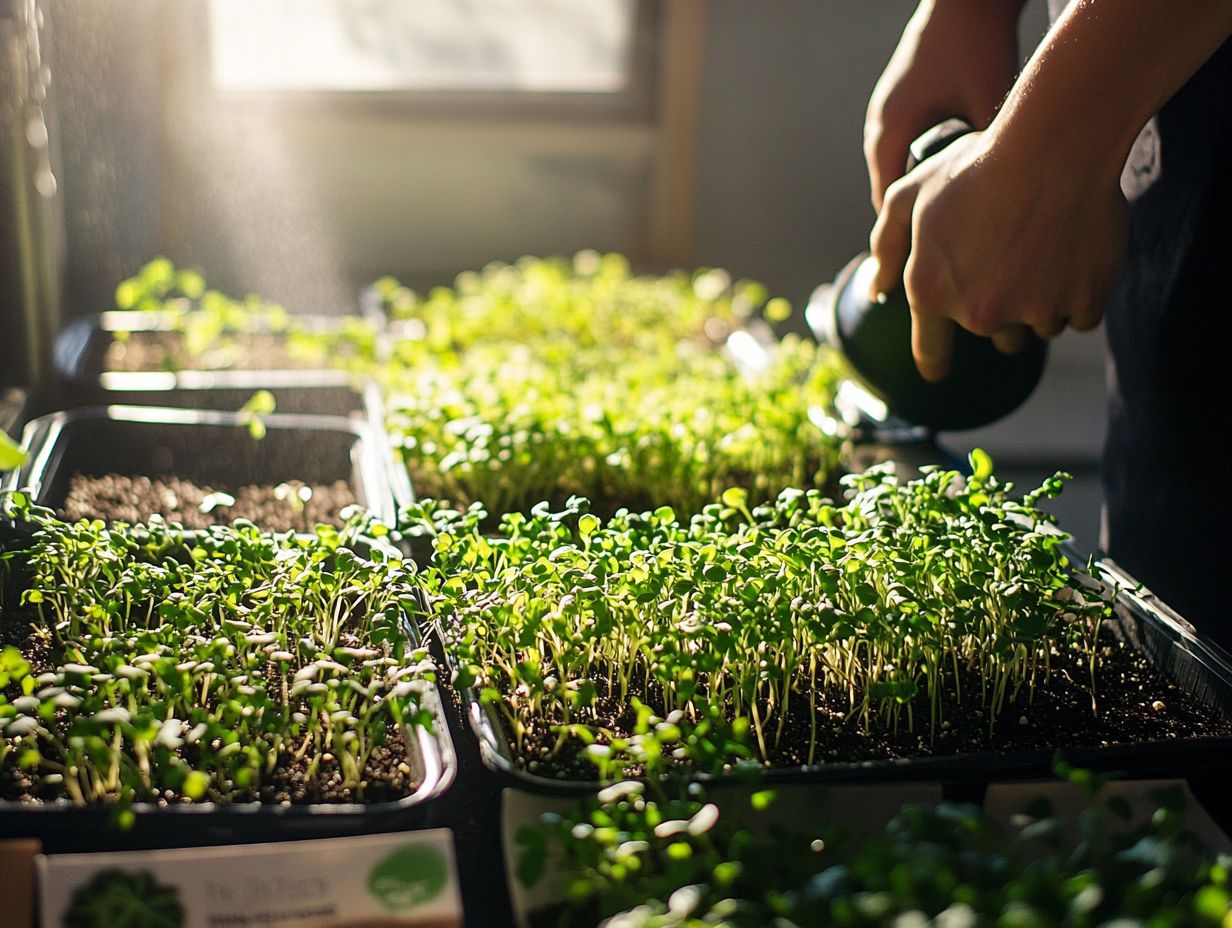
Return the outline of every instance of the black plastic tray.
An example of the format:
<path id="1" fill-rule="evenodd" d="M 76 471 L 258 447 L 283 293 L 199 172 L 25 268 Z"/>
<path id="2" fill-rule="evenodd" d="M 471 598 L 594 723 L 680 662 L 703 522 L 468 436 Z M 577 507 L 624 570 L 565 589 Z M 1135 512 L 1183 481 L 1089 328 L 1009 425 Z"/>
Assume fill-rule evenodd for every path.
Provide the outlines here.
<path id="1" fill-rule="evenodd" d="M 393 446 L 386 425 L 386 394 L 375 385 L 371 385 L 365 392 L 364 397 L 366 418 L 379 440 L 379 450 L 386 473 L 395 509 L 400 512 L 402 508 L 416 501 L 416 497 L 409 473 L 399 454 Z"/>
<path id="2" fill-rule="evenodd" d="M 985 752 L 952 756 L 835 763 L 803 768 L 770 768 L 752 771 L 752 781 L 764 785 L 934 782 L 957 788 L 980 788 L 990 783 L 1048 779 L 1058 756 L 1077 767 L 1138 778 L 1187 776 L 1199 781 L 1224 776 L 1232 750 L 1232 737 L 1210 737 L 1144 743 L 1062 748 L 1057 751 Z M 1100 561 L 1110 580 L 1121 587 L 1110 621 L 1115 631 L 1146 655 L 1153 667 L 1224 718 L 1232 718 L 1232 657 L 1217 646 L 1201 639 L 1192 626 L 1111 561 Z M 476 691 L 447 691 L 446 697 L 456 699 L 466 724 L 454 731 L 454 738 L 477 740 L 485 768 L 498 786 L 545 796 L 575 796 L 593 792 L 600 784 L 595 780 L 561 780 L 535 775 L 517 767 L 494 710 L 481 704 Z M 719 786 L 747 787 L 751 777 L 744 772 L 728 775 L 695 774 L 690 778 Z M 430 641 L 449 678 L 454 668 L 439 625 L 433 628 Z"/>
<path id="3" fill-rule="evenodd" d="M 364 412 L 364 378 L 345 370 L 335 368 L 148 371 L 104 371 L 104 357 L 117 331 L 159 331 L 168 329 L 171 320 L 166 314 L 129 311 L 113 311 L 77 319 L 62 330 L 55 344 L 55 368 L 73 402 L 82 405 L 117 403 L 236 411 L 258 390 L 265 389 L 274 394 L 280 413 L 354 416 Z M 328 331 L 338 320 L 328 316 L 296 317 L 311 329 Z"/>
<path id="4" fill-rule="evenodd" d="M 139 406 L 84 407 L 50 414 L 27 423 L 22 442 L 28 453 L 26 464 L 9 475 L 6 487 L 29 489 L 35 503 L 57 510 L 64 502 L 68 480 L 74 472 L 96 475 L 118 473 L 149 476 L 172 475 L 205 484 L 277 484 L 291 480 L 322 483 L 346 480 L 360 503 L 389 525 L 395 515 L 380 438 L 365 421 L 323 416 L 270 415 L 264 418 L 266 436 L 258 442 L 251 437 L 244 417 L 234 413 Z"/>
<path id="5" fill-rule="evenodd" d="M 46 852 L 102 851 L 197 846 L 362 834 L 437 826 L 442 797 L 455 781 L 458 764 L 440 694 L 432 688 L 424 693 L 422 705 L 433 715 L 432 731 L 420 727 L 408 732 L 408 761 L 418 785 L 412 793 L 398 800 L 375 803 L 326 803 L 287 805 L 264 803 L 219 804 L 208 802 L 160 807 L 142 803 L 130 807 L 135 816 L 131 824 L 121 829 L 115 824 L 117 808 L 111 804 L 76 806 L 67 800 L 53 803 L 0 802 L 0 839 L 28 837 L 39 838 Z M 0 548 L 21 544 L 20 535 L 0 527 Z M 406 622 L 413 649 L 421 643 L 418 632 L 408 618 Z M 389 547 L 378 541 L 365 541 L 369 548 Z"/>
<path id="6" fill-rule="evenodd" d="M 97 387 L 71 387 L 71 395 L 87 404 L 113 403 L 227 411 L 238 411 L 258 390 L 266 390 L 273 395 L 278 413 L 362 417 L 364 413 L 363 387 L 351 384 L 339 371 L 224 371 L 218 372 L 184 371 L 176 373 L 142 372 L 103 374 Z"/>

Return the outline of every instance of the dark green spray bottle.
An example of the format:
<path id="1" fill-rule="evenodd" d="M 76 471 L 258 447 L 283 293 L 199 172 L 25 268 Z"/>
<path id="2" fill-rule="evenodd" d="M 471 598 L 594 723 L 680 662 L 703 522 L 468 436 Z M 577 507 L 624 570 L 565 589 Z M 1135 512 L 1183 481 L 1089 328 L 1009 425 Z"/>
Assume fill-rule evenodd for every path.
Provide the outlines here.
<path id="1" fill-rule="evenodd" d="M 1002 354 L 990 340 L 957 327 L 950 375 L 940 382 L 928 382 L 918 373 L 911 351 L 911 319 L 907 300 L 901 285 L 885 295 L 884 301 L 871 298 L 871 283 L 877 267 L 866 251 L 851 261 L 830 287 L 819 288 L 808 310 L 808 319 L 816 335 L 839 350 L 845 357 L 857 379 L 899 419 L 935 430 L 960 430 L 978 427 L 999 420 L 1024 403 L 1042 377 L 1047 351 L 1046 343 L 1032 334 L 1023 348 L 1014 354 Z M 972 129 L 960 120 L 948 120 L 925 133 L 912 144 L 908 170 Z"/>

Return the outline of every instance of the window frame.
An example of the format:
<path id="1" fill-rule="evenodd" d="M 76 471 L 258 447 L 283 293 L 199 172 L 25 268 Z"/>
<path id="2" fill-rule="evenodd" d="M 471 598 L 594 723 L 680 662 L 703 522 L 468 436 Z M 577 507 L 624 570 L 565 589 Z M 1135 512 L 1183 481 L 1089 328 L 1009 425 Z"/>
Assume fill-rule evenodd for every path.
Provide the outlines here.
<path id="1" fill-rule="evenodd" d="M 634 15 L 628 64 L 630 81 L 626 88 L 616 91 L 539 91 L 459 88 L 455 89 L 236 89 L 215 87 L 211 73 L 209 0 L 181 0 L 162 6 L 171 35 L 206 37 L 204 43 L 182 43 L 184 48 L 199 50 L 187 60 L 178 57 L 175 63 L 193 93 L 208 94 L 230 106 L 262 108 L 277 107 L 285 111 L 309 114 L 321 110 L 377 114 L 395 118 L 417 118 L 465 121 L 492 120 L 523 121 L 580 119 L 622 122 L 648 122 L 656 117 L 663 0 L 633 0 Z"/>
<path id="2" fill-rule="evenodd" d="M 652 272 L 693 265 L 694 259 L 698 140 L 700 135 L 702 63 L 707 20 L 705 0 L 637 0 L 633 48 L 636 78 L 628 90 L 619 93 L 435 91 L 359 91 L 223 90 L 213 86 L 208 45 L 208 0 L 178 0 L 159 6 L 161 100 L 158 118 L 166 147 L 167 114 L 199 98 L 255 120 L 272 115 L 299 124 L 340 119 L 358 125 L 414 126 L 417 134 L 439 148 L 449 145 L 507 145 L 557 152 L 613 147 L 644 150 L 648 166 L 648 189 L 638 206 L 643 218 L 638 236 L 619 245 L 639 268 Z M 160 192 L 167 205 L 176 201 L 184 173 L 174 158 L 165 158 Z M 164 205 L 161 215 L 164 240 L 173 251 L 180 240 L 174 209 Z"/>

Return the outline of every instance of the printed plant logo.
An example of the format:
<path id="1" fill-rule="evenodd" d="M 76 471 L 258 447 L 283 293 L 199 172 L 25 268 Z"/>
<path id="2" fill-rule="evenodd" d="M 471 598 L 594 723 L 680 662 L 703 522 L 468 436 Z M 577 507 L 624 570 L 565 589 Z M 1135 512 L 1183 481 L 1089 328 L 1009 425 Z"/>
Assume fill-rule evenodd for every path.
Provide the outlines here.
<path id="1" fill-rule="evenodd" d="M 416 908 L 439 896 L 448 881 L 448 869 L 443 856 L 437 849 L 425 846 L 408 846 L 399 849 L 386 856 L 370 871 L 367 884 L 370 892 L 390 911 L 401 912 Z"/>
<path id="2" fill-rule="evenodd" d="M 140 926 L 144 928 L 182 928 L 185 914 L 178 891 L 174 886 L 158 883 L 154 874 L 148 871 L 126 871 L 114 868 L 98 872 L 90 882 L 76 890 L 63 920 L 64 928 L 117 928 L 121 926 Z"/>

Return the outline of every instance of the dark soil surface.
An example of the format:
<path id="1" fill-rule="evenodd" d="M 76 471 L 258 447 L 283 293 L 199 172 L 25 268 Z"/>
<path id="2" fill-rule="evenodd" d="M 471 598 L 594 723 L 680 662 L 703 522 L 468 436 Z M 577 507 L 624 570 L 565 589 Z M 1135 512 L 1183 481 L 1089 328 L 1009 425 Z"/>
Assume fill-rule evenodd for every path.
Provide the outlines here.
<path id="1" fill-rule="evenodd" d="M 75 474 L 70 480 L 62 513 L 67 519 L 100 518 L 106 521 L 143 522 L 156 512 L 167 521 L 180 523 L 187 529 L 203 529 L 215 524 L 229 524 L 236 519 L 246 519 L 271 532 L 311 532 L 317 523 L 341 525 L 340 511 L 358 501 L 347 483 L 341 480 L 330 484 L 285 484 L 279 487 L 249 485 L 234 487 L 201 486 L 172 476 L 157 478 L 111 474 L 97 476 Z"/>
<path id="2" fill-rule="evenodd" d="M 258 802 L 272 804 L 348 803 L 362 802 L 367 804 L 395 802 L 411 794 L 419 785 L 401 731 L 389 730 L 387 744 L 374 750 L 364 770 L 364 788 L 362 797 L 344 786 L 339 764 L 331 754 L 323 755 L 315 778 L 309 771 L 310 757 L 296 759 L 291 752 L 281 754 L 274 769 L 258 789 L 236 790 L 227 798 L 210 791 L 201 801 L 218 801 L 230 803 Z M 56 662 L 44 638 L 32 633 L 38 618 L 31 607 L 0 609 L 0 647 L 15 645 L 37 673 L 51 669 Z M 0 764 L 0 801 L 38 803 L 62 800 L 67 797 L 61 787 L 40 785 L 34 775 L 18 766 L 15 751 Z M 135 801 L 165 806 L 191 803 L 189 799 L 167 792 L 135 797 Z M 3 694 L 12 699 L 21 695 L 15 685 Z M 191 763 L 191 745 L 180 749 L 181 755 Z M 300 705 L 298 711 L 307 711 L 307 705 Z"/>
<path id="3" fill-rule="evenodd" d="M 230 804 L 258 802 L 275 805 L 340 804 L 357 803 L 374 804 L 396 802 L 412 794 L 419 784 L 408 761 L 407 751 L 400 732 L 391 732 L 390 739 L 385 746 L 374 751 L 364 771 L 365 786 L 362 797 L 351 789 L 342 787 L 343 777 L 332 755 L 325 753 L 315 778 L 309 781 L 307 758 L 296 759 L 290 754 L 281 754 L 274 770 L 259 789 L 234 791 L 228 798 L 209 792 L 197 802 L 209 801 Z M 43 803 L 61 801 L 68 798 L 62 789 L 41 787 L 30 773 L 17 767 L 14 759 L 10 758 L 0 768 L 0 800 L 27 803 Z M 134 796 L 134 801 L 150 803 L 160 807 L 191 804 L 190 800 L 167 790 L 160 793 Z"/>
<path id="4" fill-rule="evenodd" d="M 208 351 L 195 355 L 188 351 L 182 336 L 175 332 L 142 331 L 130 333 L 125 340 L 114 340 L 108 346 L 103 362 L 104 370 L 118 372 L 198 370 L 272 370 L 319 368 L 327 365 L 327 358 L 309 358 L 298 355 L 288 350 L 285 335 L 265 333 L 234 333 L 219 339 Z"/>
<path id="5" fill-rule="evenodd" d="M 851 714 L 847 693 L 830 693 L 816 710 L 816 744 L 810 760 L 810 712 L 802 698 L 793 703 L 778 746 L 769 747 L 770 767 L 791 769 L 800 766 L 978 754 L 1049 753 L 1064 748 L 1171 742 L 1200 738 L 1232 737 L 1232 720 L 1223 717 L 1154 669 L 1140 652 L 1119 640 L 1106 626 L 1101 646 L 1096 708 L 1093 713 L 1088 670 L 1080 655 L 1073 652 L 1052 656 L 1053 676 L 1036 686 L 1033 697 L 1023 690 L 1016 700 L 1008 700 L 990 728 L 988 715 L 979 707 L 979 683 L 974 677 L 960 681 L 965 699 L 944 698 L 941 707 L 942 723 L 932 732 L 927 700 L 919 697 L 913 705 L 914 731 L 904 709 L 897 728 L 873 719 L 867 732 Z M 518 765 L 542 777 L 576 780 L 595 780 L 597 768 L 581 754 L 581 744 L 573 740 L 555 758 L 550 754 L 558 736 L 545 725 L 530 728 Z M 600 725 L 621 734 L 632 734 L 633 711 L 610 700 L 600 707 Z M 639 694 L 660 715 L 664 714 L 653 694 Z"/>

